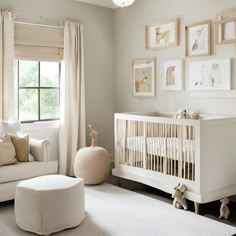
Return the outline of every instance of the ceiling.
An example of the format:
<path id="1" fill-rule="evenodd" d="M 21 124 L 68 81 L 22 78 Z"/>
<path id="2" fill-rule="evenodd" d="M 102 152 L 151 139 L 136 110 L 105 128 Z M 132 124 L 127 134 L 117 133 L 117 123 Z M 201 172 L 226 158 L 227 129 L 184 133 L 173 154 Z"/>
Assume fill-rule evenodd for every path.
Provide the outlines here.
<path id="1" fill-rule="evenodd" d="M 114 5 L 112 1 L 113 0 L 76 0 L 74 1 L 81 2 L 91 4 L 104 7 L 110 8 L 114 9 L 118 7 Z"/>

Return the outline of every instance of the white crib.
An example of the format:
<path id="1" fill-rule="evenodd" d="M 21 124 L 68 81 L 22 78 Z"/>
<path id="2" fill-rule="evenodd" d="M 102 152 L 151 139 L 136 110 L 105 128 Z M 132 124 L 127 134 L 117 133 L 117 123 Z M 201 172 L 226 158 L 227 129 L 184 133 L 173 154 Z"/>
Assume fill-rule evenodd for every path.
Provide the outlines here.
<path id="1" fill-rule="evenodd" d="M 230 196 L 236 194 L 236 117 L 232 116 L 200 114 L 200 120 L 182 119 L 171 118 L 175 115 L 169 113 L 149 112 L 147 113 L 129 113 L 115 114 L 115 167 L 112 171 L 113 175 L 143 183 L 157 188 L 172 194 L 174 188 L 178 183 L 182 183 L 187 187 L 186 198 L 195 202 L 196 209 L 199 203 L 204 203 L 220 199 L 225 196 Z"/>

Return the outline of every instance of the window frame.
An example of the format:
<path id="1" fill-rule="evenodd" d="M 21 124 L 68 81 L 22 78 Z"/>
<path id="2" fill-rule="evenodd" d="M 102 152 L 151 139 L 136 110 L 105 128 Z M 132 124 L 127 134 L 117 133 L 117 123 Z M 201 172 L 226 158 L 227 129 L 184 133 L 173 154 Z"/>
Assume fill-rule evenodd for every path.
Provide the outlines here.
<path id="1" fill-rule="evenodd" d="M 18 59 L 17 62 L 17 93 L 18 91 L 17 98 L 17 110 L 18 108 L 17 115 L 19 120 L 20 116 L 19 118 L 20 112 L 20 90 L 25 89 L 36 89 L 38 92 L 38 96 L 37 94 L 38 100 L 38 119 L 36 120 L 29 120 L 21 121 L 21 123 L 28 123 L 41 122 L 52 121 L 56 121 L 60 120 L 60 116 L 59 114 L 59 118 L 45 119 L 40 119 L 41 110 L 40 107 L 40 90 L 49 89 L 51 90 L 58 89 L 59 93 L 59 112 L 60 114 L 61 90 L 61 62 L 59 61 L 48 61 L 51 62 L 58 62 L 59 66 L 59 86 L 57 87 L 47 87 L 43 86 L 43 87 L 40 86 L 41 70 L 41 62 L 45 62 L 43 61 L 33 61 L 38 63 L 38 85 L 36 88 L 35 86 L 25 87 L 20 86 L 20 61 L 31 61 L 29 60 L 22 60 Z"/>

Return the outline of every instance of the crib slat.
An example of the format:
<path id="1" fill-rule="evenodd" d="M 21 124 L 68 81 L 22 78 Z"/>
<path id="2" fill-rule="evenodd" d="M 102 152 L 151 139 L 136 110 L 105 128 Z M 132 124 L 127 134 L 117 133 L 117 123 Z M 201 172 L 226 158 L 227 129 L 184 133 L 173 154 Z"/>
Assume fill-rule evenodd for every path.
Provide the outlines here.
<path id="1" fill-rule="evenodd" d="M 146 146 L 147 131 L 147 123 L 145 122 L 143 122 L 144 127 L 143 128 L 143 148 L 142 146 L 143 150 L 143 155 L 144 169 L 147 169 L 147 162 L 146 153 L 147 155 Z"/>
<path id="2" fill-rule="evenodd" d="M 136 119 L 134 122 L 134 142 L 133 140 L 134 144 L 134 149 L 135 163 L 135 167 L 137 167 L 137 157 L 136 152 L 137 148 L 136 141 L 136 135 L 137 137 L 136 132 Z"/>
<path id="3" fill-rule="evenodd" d="M 197 146 L 194 146 L 194 147 L 194 151 L 192 151 L 193 158 L 192 171 L 192 179 L 194 182 L 195 178 L 195 165 L 196 167 L 195 163 L 195 147 Z M 196 144 L 195 135 L 195 126 L 193 130 L 193 135 L 195 143 L 194 145 L 195 145 Z"/>
<path id="4" fill-rule="evenodd" d="M 173 175 L 173 160 L 174 156 L 173 155 L 173 149 L 174 151 L 173 146 L 173 126 L 171 123 L 170 133 L 171 131 L 171 146 L 170 144 L 171 150 L 171 175 Z"/>
<path id="5" fill-rule="evenodd" d="M 153 162 L 152 169 L 153 170 L 155 170 L 155 163 L 154 148 L 154 142 L 153 127 L 154 123 L 152 122 L 151 128 L 152 132 L 151 131 L 152 135 L 152 144 L 151 149 L 152 155 L 151 159 L 152 157 L 152 164 Z"/>
<path id="6" fill-rule="evenodd" d="M 184 175 L 183 175 L 186 180 L 186 166 L 185 168 L 186 160 L 186 137 L 184 137 L 183 142 L 183 158 L 184 166 L 183 164 L 184 171 Z M 184 128 L 187 128 L 185 125 Z"/>
<path id="7" fill-rule="evenodd" d="M 158 128 L 159 124 L 157 122 L 155 125 L 155 137 L 158 137 L 157 140 L 155 147 L 156 161 L 156 170 L 158 173 L 159 169 L 159 151 L 158 153 L 159 148 L 158 150 L 159 144 L 159 137 L 160 137 Z"/>
<path id="8" fill-rule="evenodd" d="M 192 138 L 191 134 L 192 133 L 189 133 L 189 137 L 191 137 L 189 140 L 188 145 L 188 154 L 187 158 L 188 166 L 188 179 L 190 179 L 190 150 L 191 152 L 190 147 L 190 143 Z M 192 127 L 191 128 L 192 130 Z"/>

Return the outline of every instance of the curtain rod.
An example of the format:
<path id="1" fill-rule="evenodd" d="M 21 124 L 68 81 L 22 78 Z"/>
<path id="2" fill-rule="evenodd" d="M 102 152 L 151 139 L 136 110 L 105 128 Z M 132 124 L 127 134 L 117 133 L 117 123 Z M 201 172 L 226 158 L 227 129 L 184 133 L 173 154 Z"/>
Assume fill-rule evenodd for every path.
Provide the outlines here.
<path id="1" fill-rule="evenodd" d="M 1 8 L 0 11 L 3 12 L 1 11 L 13 12 L 11 13 L 15 14 L 15 12 L 9 9 L 7 9 Z"/>
<path id="2" fill-rule="evenodd" d="M 23 24 L 27 25 L 38 26 L 52 28 L 64 29 L 64 27 L 62 26 L 58 26 L 48 25 L 33 23 L 23 22 L 19 21 L 15 21 L 16 24 Z"/>

